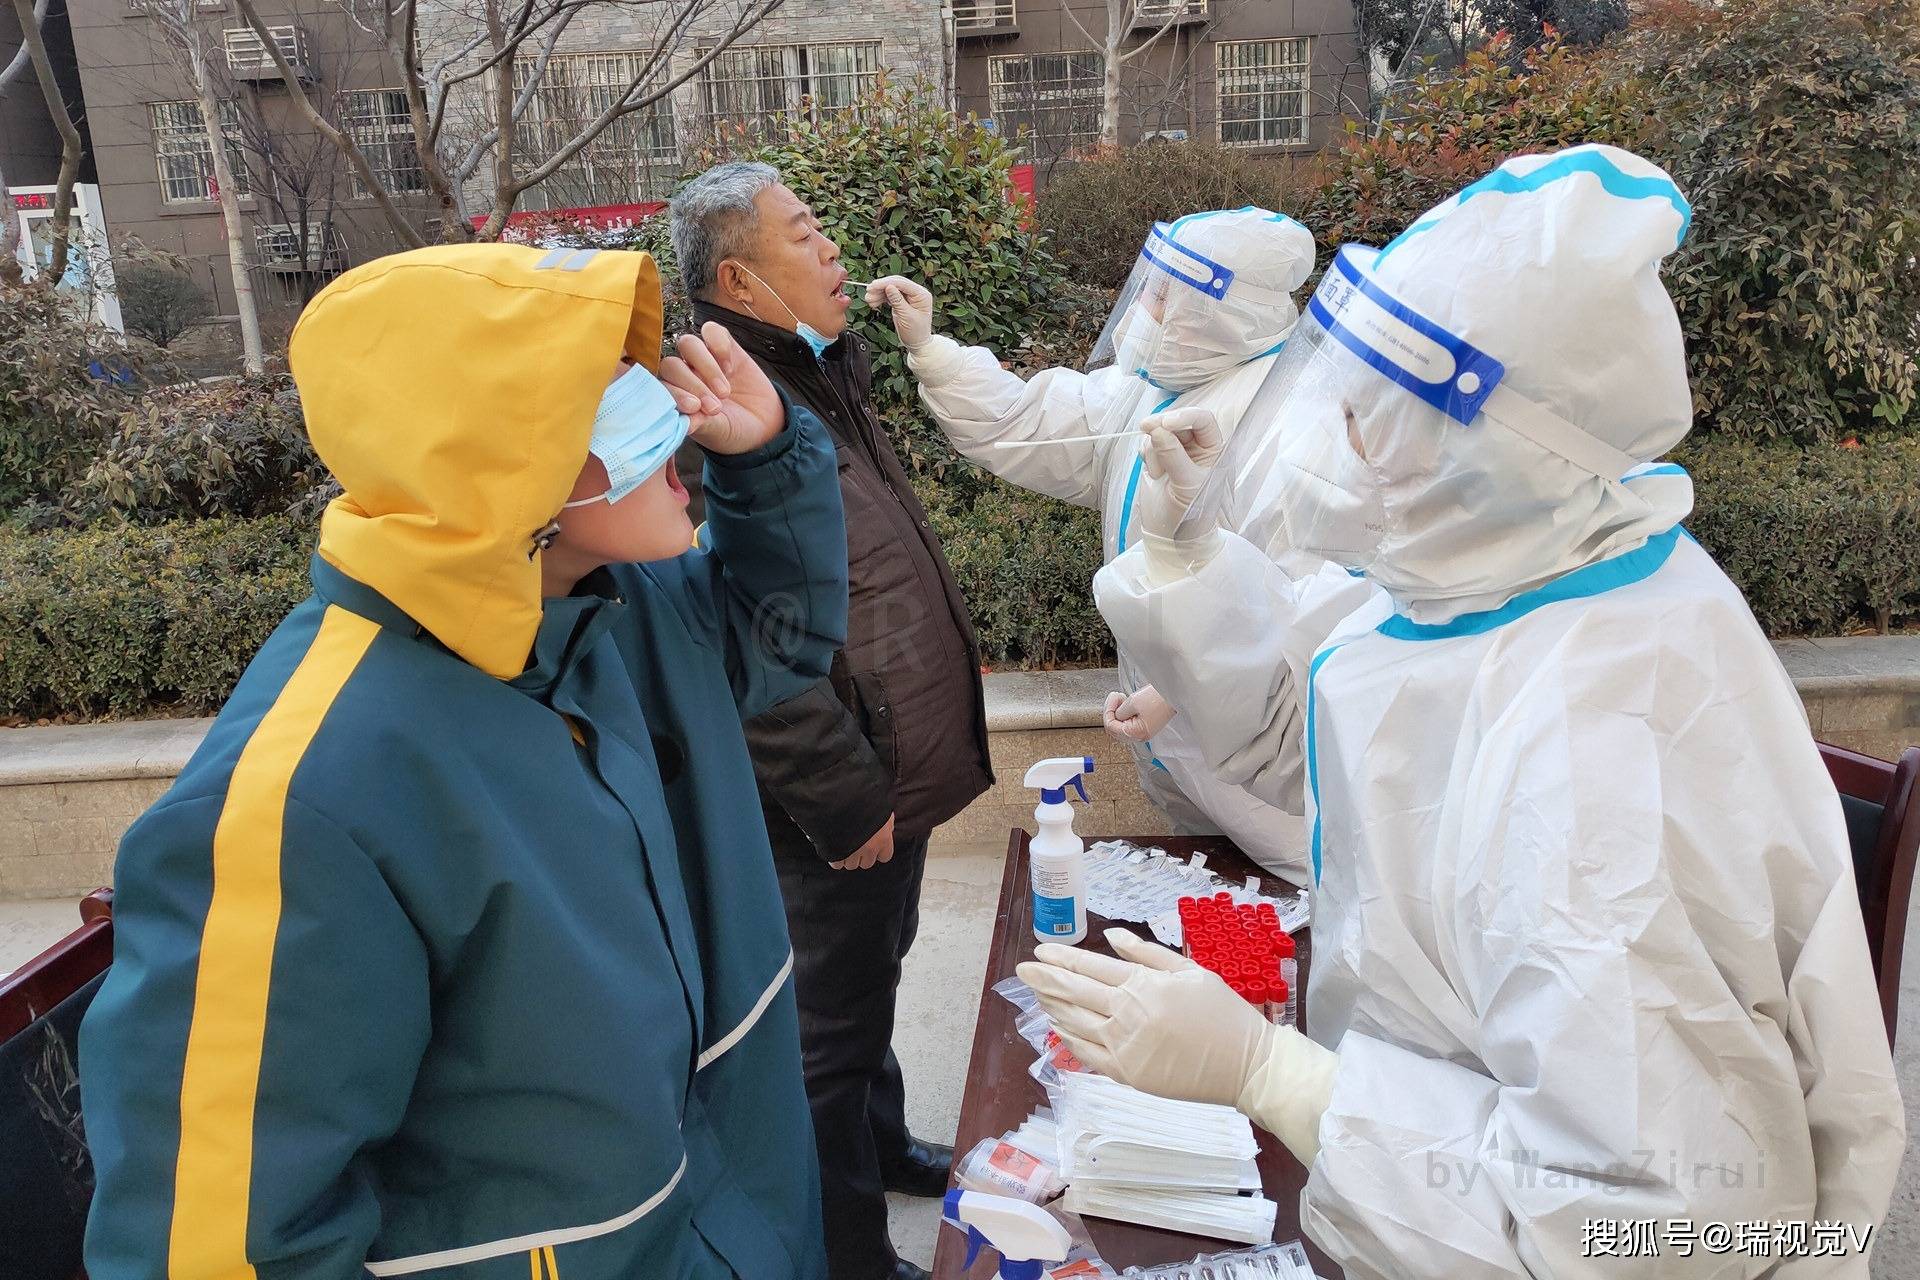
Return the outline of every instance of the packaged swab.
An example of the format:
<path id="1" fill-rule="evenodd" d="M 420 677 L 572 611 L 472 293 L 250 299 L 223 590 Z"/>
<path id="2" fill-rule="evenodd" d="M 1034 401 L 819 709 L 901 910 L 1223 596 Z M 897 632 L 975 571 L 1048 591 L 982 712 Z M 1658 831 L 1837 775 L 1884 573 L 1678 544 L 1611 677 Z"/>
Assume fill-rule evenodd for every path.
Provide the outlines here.
<path id="1" fill-rule="evenodd" d="M 982 1140 L 954 1163 L 957 1184 L 969 1190 L 1008 1195 L 1036 1204 L 1052 1199 L 1065 1188 L 1056 1167 L 1004 1138 Z"/>
<path id="2" fill-rule="evenodd" d="M 1062 1203 L 1073 1212 L 1253 1245 L 1271 1240 L 1278 1207 L 1263 1196 L 1224 1195 L 1202 1192 L 1112 1186 L 1106 1183 L 1077 1181 L 1070 1183 Z"/>

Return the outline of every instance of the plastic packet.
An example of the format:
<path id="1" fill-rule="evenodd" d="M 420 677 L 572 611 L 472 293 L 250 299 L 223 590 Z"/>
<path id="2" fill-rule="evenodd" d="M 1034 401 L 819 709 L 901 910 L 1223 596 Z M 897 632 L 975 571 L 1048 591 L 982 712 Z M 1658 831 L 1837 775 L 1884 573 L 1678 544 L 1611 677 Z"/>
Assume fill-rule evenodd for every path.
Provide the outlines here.
<path id="1" fill-rule="evenodd" d="M 968 1190 L 1011 1196 L 1038 1205 L 1057 1196 L 1066 1186 L 1054 1166 L 1003 1138 L 984 1138 L 954 1164 L 958 1185 Z"/>
<path id="2" fill-rule="evenodd" d="M 1052 1021 L 1043 1009 L 1037 1007 L 1017 1017 L 1015 1024 L 1016 1033 L 1028 1042 L 1036 1053 L 1042 1053 L 1049 1047 L 1047 1037 L 1054 1034 Z"/>
<path id="3" fill-rule="evenodd" d="M 1296 1240 L 1283 1244 L 1265 1244 L 1252 1248 L 1197 1257 L 1190 1262 L 1170 1263 L 1146 1268 L 1132 1267 L 1121 1273 L 1122 1280 L 1316 1280 L 1303 1244 Z"/>
<path id="4" fill-rule="evenodd" d="M 1075 1056 L 1070 1047 L 1049 1029 L 1048 1038 L 1040 1056 L 1029 1069 L 1029 1074 L 1052 1094 L 1068 1077 L 1090 1074 L 1090 1070 Z"/>
<path id="5" fill-rule="evenodd" d="M 1004 1136 L 1004 1140 L 1049 1164 L 1057 1167 L 1059 1163 L 1058 1131 L 1051 1110 L 1042 1108 L 1032 1114 L 1016 1129 Z"/>
<path id="6" fill-rule="evenodd" d="M 1026 983 L 1017 976 L 1010 976 L 993 985 L 992 990 L 1013 1005 L 1021 1015 L 1032 1011 L 1038 1007 L 1038 997 Z"/>

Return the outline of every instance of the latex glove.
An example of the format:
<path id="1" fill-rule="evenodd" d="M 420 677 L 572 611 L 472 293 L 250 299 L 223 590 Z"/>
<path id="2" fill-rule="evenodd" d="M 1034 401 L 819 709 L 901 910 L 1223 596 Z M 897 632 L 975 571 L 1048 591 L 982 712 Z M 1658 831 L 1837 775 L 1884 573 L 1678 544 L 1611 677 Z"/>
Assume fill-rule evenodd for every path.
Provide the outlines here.
<path id="1" fill-rule="evenodd" d="M 707 321 L 699 336 L 682 335 L 675 340 L 677 355 L 661 360 L 659 378 L 668 387 L 679 410 L 690 418 L 690 440 L 718 454 L 739 454 L 766 444 L 785 426 L 786 414 L 777 392 L 763 371 L 721 324 Z"/>
<path id="2" fill-rule="evenodd" d="M 1268 1042 L 1266 1055 L 1243 1088 L 1234 1105 L 1253 1122 L 1277 1136 L 1305 1166 L 1312 1167 L 1320 1148 L 1319 1132 L 1322 1119 L 1330 1104 L 1340 1057 L 1290 1026 L 1278 1026 Z"/>
<path id="3" fill-rule="evenodd" d="M 895 332 L 908 352 L 916 352 L 930 341 L 932 334 L 933 296 L 925 287 L 903 275 L 884 276 L 870 283 L 865 294 L 865 300 L 870 307 L 878 308 L 883 302 L 889 306 L 891 319 Z"/>
<path id="4" fill-rule="evenodd" d="M 1319 1154 L 1319 1125 L 1330 1100 L 1339 1057 L 1290 1027 L 1271 1025 L 1221 979 L 1175 953 L 1118 928 L 1103 934 L 1122 960 L 1049 943 L 1036 948 L 1036 961 L 1019 965 L 1017 973 L 1033 990 L 1069 1047 L 1092 1070 L 1145 1091 L 1172 1098 L 1232 1105 L 1280 1139 L 1308 1167 Z"/>
<path id="5" fill-rule="evenodd" d="M 1118 740 L 1133 742 L 1144 742 L 1160 733 L 1175 715 L 1174 710 L 1152 685 L 1145 685 L 1129 696 L 1113 691 L 1108 695 L 1103 713 L 1103 722 L 1108 732 Z"/>
<path id="6" fill-rule="evenodd" d="M 1050 943 L 1036 948 L 1036 961 L 1019 965 L 1017 974 L 1033 989 L 1060 1034 L 1090 1069 L 1135 1087 L 1171 1098 L 1233 1105 L 1265 1054 L 1265 1045 L 1275 1028 L 1220 978 L 1176 953 L 1114 928 L 1104 935 L 1122 959 Z"/>
<path id="7" fill-rule="evenodd" d="M 1170 540 L 1203 487 L 1206 477 L 1223 452 L 1224 440 L 1212 411 L 1198 407 L 1186 407 L 1152 415 L 1140 421 L 1141 447 L 1148 482 L 1144 487 L 1140 528 L 1145 533 Z"/>

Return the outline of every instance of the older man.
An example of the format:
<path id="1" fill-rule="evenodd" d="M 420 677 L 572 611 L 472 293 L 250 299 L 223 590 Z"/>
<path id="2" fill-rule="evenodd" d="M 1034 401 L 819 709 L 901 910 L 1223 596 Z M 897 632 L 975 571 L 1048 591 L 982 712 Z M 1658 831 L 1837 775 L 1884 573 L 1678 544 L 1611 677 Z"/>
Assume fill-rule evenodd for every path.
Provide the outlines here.
<path id="1" fill-rule="evenodd" d="M 900 1068 L 889 1046 L 901 963 L 915 935 L 928 835 L 991 784 L 977 646 L 964 602 L 870 400 L 870 354 L 847 326 L 846 272 L 813 212 L 764 164 L 729 162 L 688 181 L 672 202 L 672 242 L 696 319 L 723 324 L 792 402 L 813 409 L 834 437 L 846 516 L 850 586 L 849 638 L 826 680 L 748 723 L 748 736 L 794 941 L 806 1080 L 820 1157 L 826 1237 L 833 1280 L 910 1279 L 927 1273 L 897 1257 L 887 1235 L 885 1190 L 939 1196 L 946 1186 L 952 1151 L 909 1137 Z"/>

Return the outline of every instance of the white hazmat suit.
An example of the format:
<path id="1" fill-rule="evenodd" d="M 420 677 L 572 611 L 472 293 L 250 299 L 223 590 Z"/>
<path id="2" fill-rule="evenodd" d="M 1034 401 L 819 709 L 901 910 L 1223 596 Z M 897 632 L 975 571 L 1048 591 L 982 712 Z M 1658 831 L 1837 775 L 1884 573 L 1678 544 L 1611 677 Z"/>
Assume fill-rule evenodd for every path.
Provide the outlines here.
<path id="1" fill-rule="evenodd" d="M 1884 1216 L 1904 1144 L 1904 1121 L 1867 952 L 1841 811 L 1793 688 L 1738 591 L 1679 524 L 1692 507 L 1691 480 L 1659 457 L 1685 435 L 1692 414 L 1680 329 L 1658 267 L 1684 238 L 1691 211 L 1664 171 L 1615 148 L 1516 158 L 1429 213 L 1379 255 L 1344 250 L 1290 343 L 1269 439 L 1231 441 L 1213 480 L 1266 494 L 1293 539 L 1386 589 L 1370 596 L 1337 568 L 1298 578 L 1197 509 L 1178 537 L 1129 550 L 1097 577 L 1099 607 L 1146 677 L 1178 708 L 1209 764 L 1258 790 L 1303 701 L 1317 879 L 1307 1045 L 1275 1034 L 1244 1080 L 1238 1103 L 1287 1138 L 1305 1093 L 1323 1109 L 1309 1139 L 1288 1139 L 1311 1165 L 1302 1222 L 1351 1277 L 1867 1275 L 1866 1255 L 1807 1257 L 1807 1223 L 1841 1222 L 1855 1243 Z M 1144 1063 L 1143 1044 L 1194 1036 L 1148 998 L 1163 978 L 1138 969 L 1132 997 L 1085 1026 Z M 1800 1224 L 1800 1257 L 1753 1244 L 1754 1223 Z M 1621 1248 L 1631 1222 L 1654 1221 L 1654 1253 Z"/>
<path id="2" fill-rule="evenodd" d="M 1094 356 L 1091 372 L 1057 367 L 1025 380 L 1003 368 L 993 352 L 934 334 L 909 350 L 909 363 L 926 407 L 960 452 L 1010 483 L 1102 512 L 1104 559 L 1110 559 L 1136 540 L 1143 478 L 1136 423 L 1154 413 L 1199 407 L 1210 411 L 1223 433 L 1230 434 L 1299 316 L 1292 294 L 1312 272 L 1313 237 L 1299 222 L 1263 209 L 1192 213 L 1151 233 Z M 1144 790 L 1184 831 L 1223 831 L 1262 866 L 1300 881 L 1305 875 L 1305 836 L 1298 785 L 1264 800 L 1221 780 L 1202 763 L 1185 726 L 1178 719 L 1133 750 Z M 1129 691 L 1142 685 L 1124 642 L 1118 647 L 1122 683 Z M 1003 443 L 1089 437 L 1095 438 L 1031 448 L 1000 448 Z"/>

